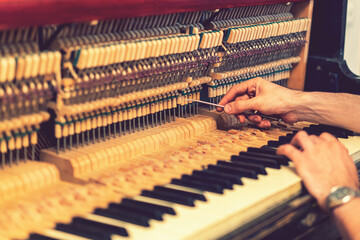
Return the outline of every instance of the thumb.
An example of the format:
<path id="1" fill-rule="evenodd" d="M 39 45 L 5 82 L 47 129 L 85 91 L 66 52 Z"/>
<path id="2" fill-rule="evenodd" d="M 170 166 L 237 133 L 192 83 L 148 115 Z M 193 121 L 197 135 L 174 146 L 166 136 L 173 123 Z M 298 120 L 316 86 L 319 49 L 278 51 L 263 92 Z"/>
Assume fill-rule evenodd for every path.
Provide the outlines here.
<path id="1" fill-rule="evenodd" d="M 239 114 L 245 111 L 250 110 L 258 110 L 257 107 L 257 103 L 254 97 L 250 99 L 246 100 L 239 100 L 231 102 L 225 105 L 224 110 L 227 114 Z"/>

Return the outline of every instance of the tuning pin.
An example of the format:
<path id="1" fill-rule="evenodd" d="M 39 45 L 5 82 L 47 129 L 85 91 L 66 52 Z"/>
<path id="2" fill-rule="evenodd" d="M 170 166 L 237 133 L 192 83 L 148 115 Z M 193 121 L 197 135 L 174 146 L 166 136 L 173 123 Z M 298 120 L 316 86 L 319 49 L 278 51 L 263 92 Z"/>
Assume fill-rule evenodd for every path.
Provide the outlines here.
<path id="1" fill-rule="evenodd" d="M 3 169 L 5 166 L 6 158 L 5 160 L 5 155 L 7 151 L 7 145 L 5 139 L 4 140 L 3 136 L 0 137 L 2 137 L 0 142 L 1 158 L 1 168 Z"/>
<path id="2" fill-rule="evenodd" d="M 164 119 L 164 123 L 167 123 L 167 110 L 168 109 L 164 108 L 163 113 Z"/>
<path id="3" fill-rule="evenodd" d="M 27 132 L 25 128 L 24 128 L 20 131 L 22 131 L 21 136 L 22 134 L 22 145 L 24 158 L 24 162 L 26 162 L 27 158 L 27 149 L 29 145 L 29 138 L 27 134 Z"/>
<path id="4" fill-rule="evenodd" d="M 60 148 L 60 140 L 62 136 L 62 127 L 63 123 L 62 119 L 59 119 L 55 120 L 55 130 L 56 146 L 56 152 L 58 155 Z"/>
<path id="5" fill-rule="evenodd" d="M 103 120 L 102 124 L 103 136 L 103 141 L 105 141 L 107 137 L 106 134 L 107 119 L 105 114 L 103 112 Z"/>
<path id="6" fill-rule="evenodd" d="M 6 133 L 5 133 L 7 140 L 7 147 L 9 151 L 9 166 L 11 167 L 13 163 L 13 151 L 15 147 L 15 143 L 14 139 L 11 134 L 10 132 Z"/>
<path id="7" fill-rule="evenodd" d="M 97 139 L 100 143 L 101 139 L 101 129 L 102 123 L 101 112 L 99 111 L 95 112 L 97 113 L 96 116 L 97 116 L 96 119 L 96 127 L 98 136 Z"/>
<path id="8" fill-rule="evenodd" d="M 16 133 L 15 134 L 15 141 L 16 157 L 15 155 L 16 159 L 15 162 L 17 166 L 19 164 L 20 156 L 20 151 L 22 147 L 22 143 L 21 134 L 20 130 Z"/>
<path id="9" fill-rule="evenodd" d="M 37 145 L 38 141 L 38 136 L 37 132 L 39 131 L 40 127 L 38 124 L 37 126 L 35 126 L 32 132 L 30 137 L 31 151 L 31 160 L 34 161 L 35 159 L 35 146 Z"/>
<path id="10" fill-rule="evenodd" d="M 68 127 L 68 133 L 69 137 L 68 135 L 69 141 L 69 150 L 71 150 L 73 145 L 73 137 L 75 133 L 75 128 L 74 123 L 71 119 L 71 118 L 67 116 L 65 117 L 66 119 L 66 124 Z M 66 148 L 66 144 L 67 140 L 66 141 L 66 136 L 64 136 L 64 141 L 65 141 L 64 145 L 64 149 Z"/>

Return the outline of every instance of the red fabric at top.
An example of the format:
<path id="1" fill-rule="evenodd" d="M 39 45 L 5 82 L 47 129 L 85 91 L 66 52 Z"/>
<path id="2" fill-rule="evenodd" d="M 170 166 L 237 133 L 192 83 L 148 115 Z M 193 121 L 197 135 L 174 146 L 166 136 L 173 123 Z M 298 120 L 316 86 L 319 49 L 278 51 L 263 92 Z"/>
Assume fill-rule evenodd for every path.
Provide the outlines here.
<path id="1" fill-rule="evenodd" d="M 154 15 L 188 11 L 209 10 L 221 8 L 227 8 L 252 5 L 258 5 L 289 2 L 289 0 L 0 0 L 0 29 L 6 29 L 24 26 L 30 26 L 65 23 L 107 19 Z M 292 2 L 305 1 L 303 0 L 290 0 Z"/>

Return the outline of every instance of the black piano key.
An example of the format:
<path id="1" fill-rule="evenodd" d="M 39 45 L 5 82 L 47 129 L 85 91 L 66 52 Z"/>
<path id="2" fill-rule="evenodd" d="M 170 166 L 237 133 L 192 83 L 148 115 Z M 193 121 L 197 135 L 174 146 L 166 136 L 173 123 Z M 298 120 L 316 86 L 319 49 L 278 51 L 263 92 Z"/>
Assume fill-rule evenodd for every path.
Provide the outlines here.
<path id="1" fill-rule="evenodd" d="M 195 170 L 193 171 L 193 175 L 200 176 L 208 176 L 217 178 L 221 179 L 225 179 L 233 183 L 233 184 L 242 185 L 243 185 L 241 178 L 236 175 L 219 172 L 213 171 L 206 169 L 207 170 L 198 171 L 200 170 Z"/>
<path id="2" fill-rule="evenodd" d="M 129 206 L 145 208 L 151 209 L 155 211 L 155 210 L 165 214 L 174 215 L 176 215 L 176 213 L 174 209 L 170 207 L 166 206 L 159 205 L 151 203 L 144 202 L 132 199 L 127 198 L 123 198 L 121 203 L 125 205 L 125 206 Z"/>
<path id="3" fill-rule="evenodd" d="M 337 131 L 327 131 L 323 129 L 315 127 L 307 127 L 302 130 L 305 131 L 310 135 L 316 135 L 318 136 L 325 132 L 327 132 L 333 135 L 338 138 L 348 138 L 347 134 L 343 133 L 345 132 Z"/>
<path id="4" fill-rule="evenodd" d="M 71 224 L 66 224 L 58 223 L 55 228 L 57 230 L 61 231 L 75 235 L 96 240 L 111 240 L 111 235 L 108 234 L 103 232 L 97 232 L 80 229 L 75 226 Z"/>
<path id="5" fill-rule="evenodd" d="M 177 185 L 193 188 L 205 191 L 207 191 L 221 194 L 223 193 L 223 189 L 220 185 L 216 184 L 206 183 L 198 181 L 193 180 L 177 179 L 172 179 L 171 183 Z"/>
<path id="6" fill-rule="evenodd" d="M 143 196 L 162 200 L 180 204 L 183 205 L 194 207 L 195 205 L 194 203 L 195 199 L 190 197 L 185 196 L 181 196 L 167 193 L 163 192 L 159 192 L 146 190 L 143 190 L 141 194 Z"/>
<path id="7" fill-rule="evenodd" d="M 210 165 L 209 164 L 208 169 L 216 171 L 225 173 L 234 174 L 241 177 L 245 177 L 255 179 L 257 179 L 257 176 L 256 171 L 242 168 L 225 166 L 215 165 Z"/>
<path id="8" fill-rule="evenodd" d="M 281 145 L 282 145 L 284 144 L 278 141 L 271 141 L 273 140 L 267 142 L 267 146 L 272 147 L 276 147 L 276 148 L 280 146 Z"/>
<path id="9" fill-rule="evenodd" d="M 286 134 L 286 137 L 292 138 L 297 134 L 293 132 L 294 133 L 290 133 Z"/>
<path id="10" fill-rule="evenodd" d="M 319 124 L 318 127 L 325 130 L 326 131 L 330 131 L 328 132 L 335 131 L 340 131 L 344 133 L 348 136 L 354 136 L 354 132 L 349 130 L 333 126 L 326 125 L 322 124 Z M 310 127 L 313 126 L 312 124 Z"/>
<path id="11" fill-rule="evenodd" d="M 289 161 L 290 161 L 287 157 L 280 155 L 276 155 L 260 153 L 250 152 L 240 152 L 239 155 L 250 156 L 265 158 L 276 160 L 280 165 L 285 165 L 285 166 L 289 165 Z"/>
<path id="12" fill-rule="evenodd" d="M 232 187 L 232 183 L 226 180 L 214 178 L 212 177 L 206 177 L 202 176 L 188 175 L 186 174 L 181 177 L 181 178 L 187 180 L 194 180 L 206 183 L 214 183 L 219 185 L 224 189 L 233 189 Z"/>
<path id="13" fill-rule="evenodd" d="M 267 175 L 267 173 L 264 166 L 257 164 L 242 162 L 231 162 L 219 160 L 217 163 L 219 165 L 221 165 L 233 167 L 238 167 L 247 169 L 256 171 L 257 174 Z"/>
<path id="14" fill-rule="evenodd" d="M 232 157 L 231 155 L 231 161 L 235 161 L 253 163 L 263 165 L 263 166 L 276 169 L 280 169 L 280 166 L 277 161 L 269 159 L 261 158 L 257 157 L 243 156 L 237 156 L 233 155 Z"/>
<path id="15" fill-rule="evenodd" d="M 268 150 L 268 151 L 272 151 L 274 154 L 275 156 L 277 148 L 278 147 L 274 147 L 266 146 L 267 145 L 263 146 L 262 145 L 261 149 Z"/>
<path id="16" fill-rule="evenodd" d="M 32 233 L 32 235 L 31 233 L 28 239 L 31 240 L 57 240 L 57 239 L 49 237 L 36 233 Z"/>
<path id="17" fill-rule="evenodd" d="M 263 154 L 276 155 L 276 150 L 274 151 L 273 149 L 257 148 L 253 147 L 249 147 L 247 150 L 248 152 L 263 153 Z"/>
<path id="18" fill-rule="evenodd" d="M 162 192 L 167 192 L 173 194 L 179 194 L 183 196 L 187 196 L 193 198 L 197 200 L 203 201 L 207 201 L 206 197 L 202 194 L 190 192 L 180 190 L 169 188 L 162 186 L 155 186 L 154 190 Z"/>
<path id="19" fill-rule="evenodd" d="M 342 136 L 346 136 L 347 137 L 349 132 L 347 132 L 347 130 L 335 127 L 324 125 L 310 125 L 310 126 L 306 128 L 312 131 L 323 132 L 327 132 L 333 134 L 338 134 Z"/>
<path id="20" fill-rule="evenodd" d="M 292 138 L 293 137 L 281 136 L 280 136 L 278 140 L 281 144 L 286 144 L 291 142 Z"/>
<path id="21" fill-rule="evenodd" d="M 81 229 L 93 232 L 99 232 L 106 233 L 110 235 L 115 234 L 121 236 L 129 236 L 125 228 L 111 225 L 86 219 L 79 217 L 74 217 L 71 224 L 79 229 Z"/>
<path id="22" fill-rule="evenodd" d="M 122 203 L 111 203 L 108 205 L 109 209 L 113 209 L 114 208 L 123 211 L 130 211 L 137 214 L 153 219 L 161 221 L 163 220 L 162 215 L 162 213 L 157 211 L 152 211 L 148 209 L 139 207 L 135 207 L 123 205 Z"/>
<path id="23" fill-rule="evenodd" d="M 105 217 L 112 218 L 123 221 L 127 222 L 146 227 L 150 226 L 149 222 L 150 218 L 134 213 L 130 211 L 123 211 L 112 208 L 106 209 L 98 208 L 94 210 L 94 214 L 100 215 Z"/>

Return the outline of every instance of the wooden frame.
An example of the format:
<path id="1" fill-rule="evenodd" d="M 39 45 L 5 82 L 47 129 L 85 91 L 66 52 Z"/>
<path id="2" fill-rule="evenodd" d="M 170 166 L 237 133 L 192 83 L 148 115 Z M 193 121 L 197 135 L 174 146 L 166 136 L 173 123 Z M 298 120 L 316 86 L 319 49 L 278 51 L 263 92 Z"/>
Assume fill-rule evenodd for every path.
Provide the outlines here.
<path id="1" fill-rule="evenodd" d="M 306 67 L 308 55 L 309 46 L 310 38 L 311 27 L 309 27 L 309 30 L 306 35 L 306 40 L 307 42 L 301 51 L 300 54 L 301 59 L 299 63 L 295 65 L 291 72 L 290 78 L 288 81 L 288 87 L 292 89 L 301 90 L 305 89 L 304 88 L 306 71 Z M 312 19 L 313 5 L 313 0 L 309 0 L 309 1 L 294 4 L 293 8 L 292 9 L 292 14 L 293 14 L 295 18 L 302 18 L 306 17 Z"/>

